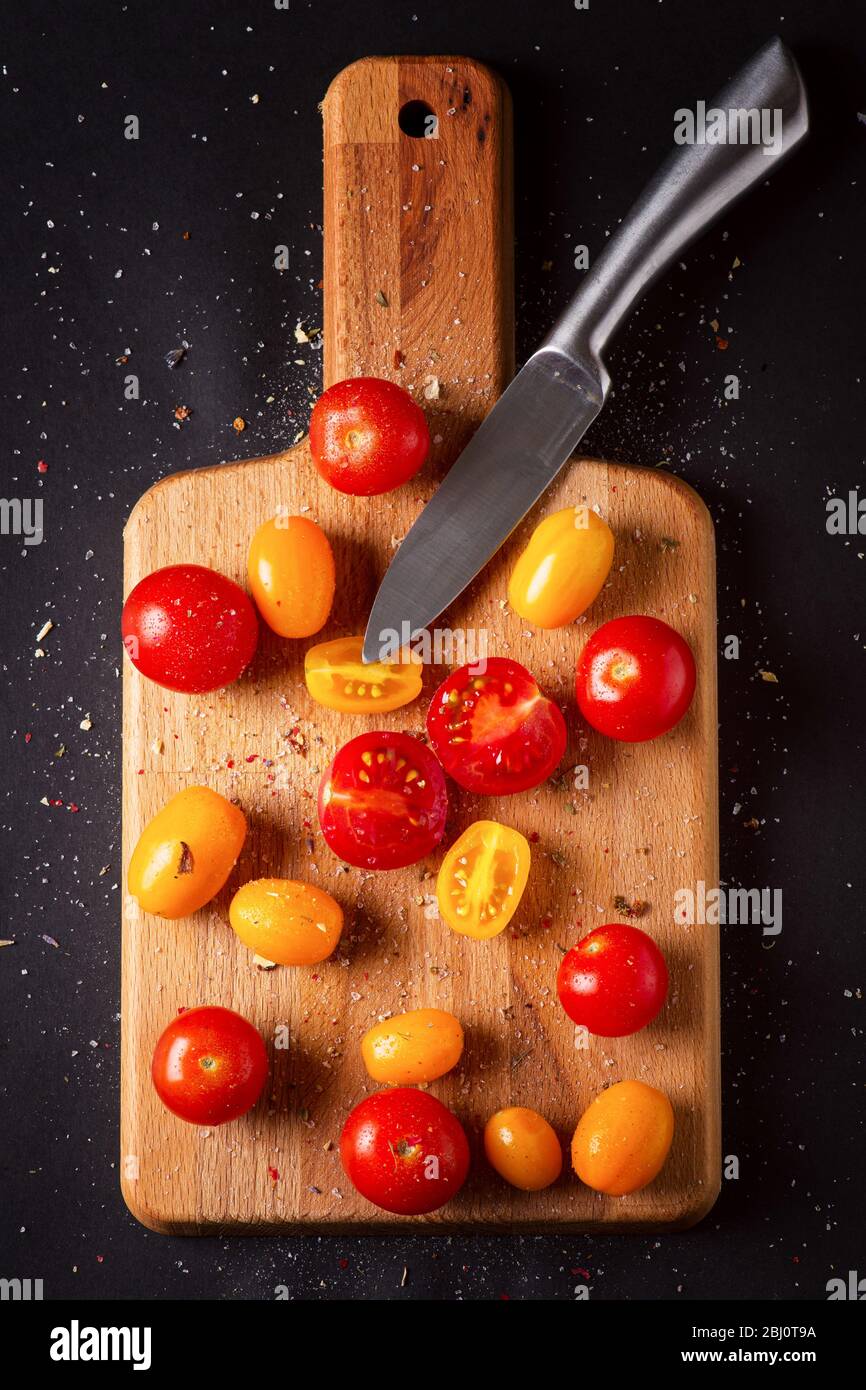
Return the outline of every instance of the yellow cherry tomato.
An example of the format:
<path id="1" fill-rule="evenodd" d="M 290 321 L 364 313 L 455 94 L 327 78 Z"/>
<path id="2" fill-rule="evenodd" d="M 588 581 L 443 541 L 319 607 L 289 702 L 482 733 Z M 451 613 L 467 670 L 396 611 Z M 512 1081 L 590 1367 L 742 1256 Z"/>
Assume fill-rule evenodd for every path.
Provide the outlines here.
<path id="1" fill-rule="evenodd" d="M 487 1159 L 495 1170 L 511 1185 L 525 1191 L 539 1191 L 553 1184 L 560 1175 L 563 1162 L 561 1145 L 556 1133 L 546 1119 L 535 1111 L 524 1107 L 510 1107 L 497 1112 L 488 1120 L 484 1133 L 484 1146 Z"/>
<path id="2" fill-rule="evenodd" d="M 614 537 L 608 525 L 588 506 L 566 508 L 547 517 L 538 525 L 514 567 L 509 584 L 508 597 L 511 607 L 526 621 L 545 629 L 559 628 L 572 622 L 592 604 L 604 585 L 612 564 L 614 549 Z"/>
<path id="3" fill-rule="evenodd" d="M 423 667 L 419 659 L 408 649 L 403 655 L 405 659 L 397 663 L 362 663 L 363 636 L 349 636 L 319 644 L 309 649 L 305 658 L 305 681 L 311 697 L 325 707 L 348 713 L 383 713 L 395 710 L 409 703 L 417 697 L 422 687 Z"/>
<path id="4" fill-rule="evenodd" d="M 312 636 L 325 625 L 331 610 L 335 586 L 335 565 L 330 543 L 321 528 L 307 517 L 280 515 L 260 525 L 253 537 L 248 556 L 248 576 L 250 588 L 262 618 L 275 633 L 285 638 L 300 638 Z"/>
<path id="5" fill-rule="evenodd" d="M 316 964 L 330 956 L 339 942 L 343 927 L 343 912 L 339 905 L 326 891 L 312 884 L 291 880 L 264 878 L 245 883 L 233 897 L 229 913 L 231 926 L 241 941 L 257 955 L 281 965 L 303 966 Z"/>
<path id="6" fill-rule="evenodd" d="M 224 885 L 238 857 L 247 833 L 247 823 L 243 812 L 218 793 L 207 787 L 192 786 L 176 794 L 145 828 L 131 856 L 128 872 L 128 890 L 144 911 L 170 919 L 177 919 L 196 912 L 213 898 Z"/>
<path id="7" fill-rule="evenodd" d="M 458 1019 L 448 1012 L 433 1008 L 405 1012 L 373 1026 L 362 1039 L 361 1050 L 365 1067 L 371 1078 L 382 1083 L 394 1085 L 410 1085 L 431 1081 L 445 1074 L 457 1065 L 463 1050 L 464 1034 Z"/>
<path id="8" fill-rule="evenodd" d="M 638 1191 L 653 1181 L 665 1163 L 674 1134 L 674 1115 L 669 1099 L 660 1091 L 641 1081 L 627 1080 L 615 1084 L 598 1095 L 581 1117 L 572 1140 L 572 1161 L 575 1174 L 589 1187 L 610 1195 L 619 1196 Z"/>
<path id="9" fill-rule="evenodd" d="M 529 843 L 518 831 L 494 821 L 481 820 L 469 826 L 447 852 L 440 869 L 437 881 L 437 899 L 440 913 L 450 927 L 459 933 L 478 939 L 491 939 L 504 929 L 516 911 L 527 882 L 531 859 Z"/>

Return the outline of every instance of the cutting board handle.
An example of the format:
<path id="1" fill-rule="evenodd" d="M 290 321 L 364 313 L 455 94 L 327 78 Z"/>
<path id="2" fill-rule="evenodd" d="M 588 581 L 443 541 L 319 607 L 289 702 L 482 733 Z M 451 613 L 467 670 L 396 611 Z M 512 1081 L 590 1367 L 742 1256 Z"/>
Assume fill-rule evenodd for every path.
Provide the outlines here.
<path id="1" fill-rule="evenodd" d="M 484 65 L 464 57 L 379 57 L 362 59 L 338 73 L 324 100 L 324 384 L 355 375 L 374 375 L 398 382 L 412 392 L 427 414 L 434 443 L 425 482 L 435 483 L 505 388 L 514 369 L 512 145 L 510 99 L 504 83 Z"/>

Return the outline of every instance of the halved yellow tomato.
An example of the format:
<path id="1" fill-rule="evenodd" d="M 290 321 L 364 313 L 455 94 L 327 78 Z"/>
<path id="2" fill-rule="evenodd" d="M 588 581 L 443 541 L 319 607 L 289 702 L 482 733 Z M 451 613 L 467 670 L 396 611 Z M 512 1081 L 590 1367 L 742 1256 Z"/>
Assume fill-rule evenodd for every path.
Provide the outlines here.
<path id="1" fill-rule="evenodd" d="M 309 649 L 305 658 L 305 680 L 311 697 L 323 706 L 343 712 L 360 714 L 389 712 L 408 704 L 418 696 L 422 688 L 423 666 L 419 659 L 407 648 L 402 654 L 403 659 L 398 663 L 362 663 L 363 636 L 349 636 L 319 644 Z"/>
<path id="2" fill-rule="evenodd" d="M 614 536 L 606 523 L 590 506 L 568 507 L 547 517 L 538 525 L 516 563 L 509 582 L 508 597 L 511 607 L 525 620 L 545 629 L 559 628 L 572 622 L 589 607 L 601 591 L 611 568 L 614 550 Z"/>
<path id="3" fill-rule="evenodd" d="M 504 929 L 516 911 L 527 882 L 531 860 L 530 846 L 524 836 L 514 829 L 497 822 L 482 820 L 469 826 L 447 852 L 437 878 L 437 899 L 440 913 L 450 927 L 459 933 L 478 939 L 491 939 Z"/>
<path id="4" fill-rule="evenodd" d="M 279 515 L 261 524 L 252 538 L 248 558 L 248 580 L 258 610 L 269 627 L 282 638 L 308 638 L 322 629 L 330 614 L 335 588 L 335 563 L 330 543 L 321 528 L 310 517 Z"/>

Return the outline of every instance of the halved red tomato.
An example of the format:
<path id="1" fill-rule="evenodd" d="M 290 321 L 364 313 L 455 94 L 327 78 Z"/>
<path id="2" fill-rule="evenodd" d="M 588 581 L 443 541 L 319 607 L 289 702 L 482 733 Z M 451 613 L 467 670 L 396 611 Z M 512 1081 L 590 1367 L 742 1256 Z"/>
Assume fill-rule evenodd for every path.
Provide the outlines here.
<path id="1" fill-rule="evenodd" d="M 563 756 L 567 737 L 565 721 L 559 707 L 542 693 L 530 672 L 516 661 L 495 656 L 484 661 L 482 669 L 467 665 L 452 673 L 434 694 L 427 716 L 427 727 L 431 742 L 447 773 L 465 790 L 486 795 L 514 794 L 535 787 L 551 775 Z"/>
<path id="2" fill-rule="evenodd" d="M 338 752 L 321 780 L 318 802 L 319 820 L 326 842 L 338 857 L 354 866 L 373 869 L 394 869 L 416 863 L 435 848 L 444 833 L 448 802 L 444 773 L 432 752 L 411 735 L 397 732 L 368 732 L 349 741 Z"/>

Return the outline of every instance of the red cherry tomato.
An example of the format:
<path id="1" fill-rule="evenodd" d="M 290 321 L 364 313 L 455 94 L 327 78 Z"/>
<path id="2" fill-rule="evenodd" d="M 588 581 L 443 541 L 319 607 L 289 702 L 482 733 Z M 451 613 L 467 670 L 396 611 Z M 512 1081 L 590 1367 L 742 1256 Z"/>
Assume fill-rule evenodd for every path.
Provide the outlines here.
<path id="1" fill-rule="evenodd" d="M 403 1087 L 375 1093 L 362 1100 L 349 1115 L 341 1135 L 340 1148 L 342 1164 L 350 1181 L 363 1196 L 386 1211 L 406 1215 L 419 1215 L 437 1210 L 458 1192 L 467 1177 L 470 1158 L 469 1145 L 462 1126 L 452 1112 L 431 1094 L 413 1088 Z"/>
<path id="2" fill-rule="evenodd" d="M 342 492 L 357 495 L 373 495 L 390 491 L 410 479 L 423 465 L 429 452 L 430 436 L 423 412 L 403 388 L 387 380 L 371 377 L 359 377 L 335 383 L 322 394 L 312 411 L 309 430 L 310 447 L 315 466 L 328 483 Z"/>
<path id="3" fill-rule="evenodd" d="M 594 1034 L 605 1037 L 621 1037 L 637 1032 L 657 1016 L 665 1001 L 668 989 L 668 972 L 663 954 L 649 935 L 635 926 L 613 923 L 596 928 L 566 953 L 559 967 L 557 986 L 560 1002 L 570 1018 Z"/>
<path id="4" fill-rule="evenodd" d="M 375 869 L 394 869 L 413 864 L 431 852 L 443 837 L 448 806 L 447 791 L 442 769 L 433 754 L 413 736 L 397 732 L 368 732 L 349 741 L 339 750 L 320 783 L 318 802 L 319 820 L 326 842 L 338 857 L 354 866 Z"/>
<path id="5" fill-rule="evenodd" d="M 156 1090 L 166 1107 L 182 1119 L 201 1125 L 218 1125 L 243 1115 L 257 1102 L 269 1073 L 265 1044 L 257 1029 L 238 1013 L 222 1007 L 204 1006 L 184 1011 L 168 1025 L 157 1042 L 152 1061 L 151 1073 Z"/>
<path id="6" fill-rule="evenodd" d="M 464 666 L 447 678 L 433 696 L 426 719 L 430 740 L 447 773 L 465 790 L 486 795 L 506 795 L 533 788 L 550 776 L 564 755 L 567 737 L 565 721 L 559 707 L 543 694 L 529 671 L 511 659 L 496 657 L 485 660 L 483 673 L 473 674 L 473 666 Z"/>
<path id="7" fill-rule="evenodd" d="M 168 689 L 189 693 L 201 693 L 223 688 L 238 678 L 253 657 L 258 639 L 258 622 L 252 602 L 236 583 L 210 568 L 192 564 L 179 564 L 158 569 L 141 580 L 128 596 L 122 611 L 122 641 L 134 666 L 145 676 Z"/>
<path id="8" fill-rule="evenodd" d="M 577 669 L 576 696 L 581 713 L 590 725 L 605 735 L 622 741 L 637 742 L 657 737 L 671 730 L 689 709 L 696 683 L 695 662 L 689 645 L 674 629 L 658 619 L 644 616 L 628 616 L 607 622 L 591 637 L 580 656 Z"/>

